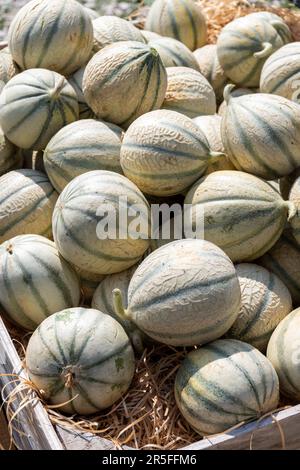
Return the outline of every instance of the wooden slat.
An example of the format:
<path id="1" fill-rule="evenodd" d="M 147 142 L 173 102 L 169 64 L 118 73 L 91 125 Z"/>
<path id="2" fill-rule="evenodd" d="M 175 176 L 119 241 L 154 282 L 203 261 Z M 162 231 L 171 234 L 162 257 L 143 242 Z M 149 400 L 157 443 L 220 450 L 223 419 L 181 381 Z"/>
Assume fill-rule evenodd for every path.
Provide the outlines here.
<path id="1" fill-rule="evenodd" d="M 250 450 L 251 435 L 253 437 L 252 442 L 252 448 L 255 450 L 277 450 L 283 448 L 283 444 L 278 425 L 280 426 L 284 437 L 284 449 L 291 450 L 300 450 L 300 404 L 274 414 L 276 421 L 269 417 L 258 423 L 254 422 L 245 425 L 240 428 L 225 434 L 200 441 L 184 448 L 190 450 Z"/>
<path id="2" fill-rule="evenodd" d="M 36 450 L 63 450 L 64 448 L 51 423 L 48 416 L 41 403 L 36 399 L 33 405 L 24 407 L 22 411 L 18 413 L 15 425 L 18 429 L 13 432 L 13 439 L 15 444 L 18 449 Z M 16 383 L 9 383 L 13 378 L 1 374 L 17 374 L 22 377 L 27 378 L 18 355 L 5 326 L 1 318 L 0 319 L 0 390 L 4 396 L 3 398 L 7 397 L 14 389 Z M 16 411 L 22 398 L 21 395 L 13 404 L 13 411 Z M 35 398 L 35 394 L 32 394 L 32 398 Z"/>
<path id="3" fill-rule="evenodd" d="M 10 448 L 10 437 L 8 432 L 7 423 L 3 411 L 0 411 L 0 449 L 5 450 L 11 449 Z"/>

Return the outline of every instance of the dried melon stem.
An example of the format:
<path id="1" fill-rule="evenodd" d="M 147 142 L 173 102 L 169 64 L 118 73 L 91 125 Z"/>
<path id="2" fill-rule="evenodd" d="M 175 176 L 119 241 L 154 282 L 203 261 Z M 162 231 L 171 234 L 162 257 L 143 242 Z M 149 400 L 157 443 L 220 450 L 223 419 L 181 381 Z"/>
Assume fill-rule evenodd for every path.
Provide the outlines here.
<path id="1" fill-rule="evenodd" d="M 231 98 L 232 98 L 231 93 L 236 86 L 233 84 L 227 84 L 224 90 L 223 97 L 224 95 L 224 101 L 226 102 L 227 106 L 229 102 Z"/>
<path id="2" fill-rule="evenodd" d="M 272 52 L 273 48 L 273 46 L 272 44 L 268 42 L 265 42 L 261 45 L 263 45 L 263 49 L 262 50 L 257 52 L 253 54 L 254 57 L 259 59 L 262 58 L 268 57 Z"/>
<path id="3" fill-rule="evenodd" d="M 129 314 L 127 310 L 124 307 L 122 296 L 120 289 L 114 289 L 112 293 L 113 293 L 113 301 L 115 312 L 121 319 L 125 320 L 129 320 L 131 319 Z"/>

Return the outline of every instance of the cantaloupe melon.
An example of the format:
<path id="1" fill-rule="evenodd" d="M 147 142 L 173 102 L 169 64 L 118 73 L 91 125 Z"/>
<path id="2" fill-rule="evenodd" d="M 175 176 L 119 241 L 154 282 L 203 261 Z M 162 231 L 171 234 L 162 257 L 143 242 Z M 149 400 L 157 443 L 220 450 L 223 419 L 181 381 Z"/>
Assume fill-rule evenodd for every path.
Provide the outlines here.
<path id="1" fill-rule="evenodd" d="M 220 63 L 230 81 L 243 87 L 258 87 L 262 68 L 268 57 L 285 44 L 281 36 L 269 21 L 256 16 L 247 15 L 247 16 L 233 20 L 222 29 L 217 41 L 217 52 Z"/>
<path id="2" fill-rule="evenodd" d="M 44 153 L 44 162 L 46 171 L 51 182 L 57 191 L 61 192 L 68 183 L 78 175 L 94 170 L 107 170 L 122 173 L 122 169 L 120 163 L 120 155 L 121 141 L 120 136 L 122 129 L 118 134 L 103 122 L 90 119 L 85 119 L 73 123 L 60 130 L 51 140 L 47 146 Z"/>
<path id="3" fill-rule="evenodd" d="M 135 367 L 133 350 L 129 340 L 122 326 L 111 317 L 93 309 L 81 308 L 74 308 L 61 311 L 44 320 L 31 337 L 26 352 L 26 367 L 30 379 L 43 394 L 43 398 L 53 405 L 61 405 L 58 410 L 70 414 L 88 415 L 108 407 L 118 400 L 127 390 L 133 377 Z"/>
<path id="4" fill-rule="evenodd" d="M 93 20 L 99 17 L 99 14 L 94 9 L 84 6 L 84 8 L 87 14 L 90 16 L 91 20 Z"/>
<path id="5" fill-rule="evenodd" d="M 163 36 L 171 37 L 179 40 L 192 50 L 194 50 L 204 45 L 207 39 L 207 27 L 205 17 L 199 4 L 192 0 L 155 0 L 151 6 L 146 19 L 145 29 L 155 32 Z"/>
<path id="6" fill-rule="evenodd" d="M 99 118 L 119 125 L 127 128 L 137 117 L 151 110 L 160 108 L 165 96 L 167 85 L 167 78 L 165 69 L 158 53 L 153 47 L 136 41 L 125 41 L 115 43 L 100 50 L 89 62 L 85 70 L 83 80 L 83 91 L 87 103 Z"/>
<path id="7" fill-rule="evenodd" d="M 300 165 L 300 105 L 280 96 L 259 93 L 237 97 L 231 96 L 232 85 L 227 85 L 224 94 L 227 105 L 226 111 L 222 121 L 221 131 L 225 151 L 237 169 L 254 174 L 268 180 L 272 180 L 289 174 Z"/>
<path id="8" fill-rule="evenodd" d="M 17 169 L 22 167 L 23 158 L 17 147 L 8 140 L 5 136 L 0 126 L 0 176 L 4 174 L 13 169 Z"/>
<path id="9" fill-rule="evenodd" d="M 11 142 L 23 149 L 44 150 L 49 141 L 54 134 L 64 126 L 78 119 L 79 112 L 76 94 L 73 88 L 62 75 L 55 72 L 43 69 L 31 69 L 23 72 L 12 78 L 4 87 L 0 96 L 0 124 L 4 133 Z"/>
<path id="10" fill-rule="evenodd" d="M 70 76 L 68 80 L 70 85 L 73 87 L 76 93 L 79 107 L 79 119 L 91 119 L 95 118 L 95 114 L 87 104 L 83 93 L 82 86 L 83 77 L 85 69 L 85 66 L 83 66 Z"/>
<path id="11" fill-rule="evenodd" d="M 21 69 L 43 68 L 55 71 L 66 76 L 70 75 L 86 63 L 89 59 L 93 44 L 93 30 L 92 21 L 89 15 L 79 2 L 72 0 L 65 1 L 57 0 L 31 0 L 18 11 L 11 24 L 8 35 L 9 48 L 14 60 Z"/>
<path id="12" fill-rule="evenodd" d="M 260 89 L 262 93 L 269 93 L 282 96 L 290 100 L 300 103 L 300 68 L 299 64 L 300 48 L 300 42 L 292 42 L 292 43 L 285 45 L 269 57 L 262 70 L 260 81 Z"/>
<path id="13" fill-rule="evenodd" d="M 157 341 L 174 346 L 189 346 L 203 344 L 213 340 L 221 336 L 230 328 L 237 317 L 240 306 L 240 288 L 234 266 L 224 252 L 214 245 L 202 240 L 189 239 L 174 241 L 154 251 L 137 268 L 130 282 L 128 292 L 128 307 L 124 310 L 121 300 L 122 296 L 120 290 L 114 289 L 114 298 L 116 311 L 121 317 L 132 321 L 145 333 Z"/>
<path id="14" fill-rule="evenodd" d="M 228 158 L 225 152 L 221 137 L 221 123 L 222 119 L 220 115 L 214 114 L 215 115 L 203 116 L 199 116 L 193 119 L 196 124 L 205 135 L 208 141 L 210 149 L 214 152 L 219 152 L 220 154 L 219 158 L 216 158 L 215 161 L 210 164 L 205 173 L 206 174 L 221 170 L 234 170 L 235 168 L 231 161 Z"/>
<path id="15" fill-rule="evenodd" d="M 231 95 L 233 97 L 237 97 L 255 93 L 257 92 L 257 89 L 243 88 L 234 88 L 233 90 L 232 88 Z M 225 100 L 223 100 L 218 109 L 218 114 L 222 117 L 225 115 L 227 104 Z"/>
<path id="16" fill-rule="evenodd" d="M 135 183 L 145 193 L 158 196 L 166 196 L 178 194 L 186 189 L 200 176 L 204 173 L 211 161 L 218 156 L 210 150 L 206 137 L 191 119 L 179 113 L 169 110 L 158 110 L 146 114 L 137 119 L 129 128 L 124 136 L 121 148 L 121 165 L 125 175 Z"/>
<path id="17" fill-rule="evenodd" d="M 122 271 L 137 263 L 149 246 L 149 205 L 141 192 L 133 183 L 123 176 L 113 172 L 99 170 L 79 175 L 67 185 L 60 195 L 53 214 L 53 235 L 59 251 L 69 262 L 73 263 L 76 267 L 95 274 L 109 274 Z M 119 223 L 119 215 L 121 209 L 125 218 L 125 223 Z M 133 215 L 127 208 L 136 207 L 137 214 Z M 129 232 L 136 229 L 136 240 Z M 119 227 L 124 233 L 119 233 Z"/>
<path id="18" fill-rule="evenodd" d="M 200 69 L 200 71 L 209 82 L 212 86 L 215 92 L 218 103 L 222 102 L 223 98 L 223 93 L 225 85 L 228 83 L 228 79 L 224 71 L 219 62 L 217 51 L 217 46 L 214 44 L 209 44 L 198 49 L 194 51 L 194 55 L 196 59 Z"/>
<path id="19" fill-rule="evenodd" d="M 52 237 L 51 219 L 55 204 L 58 196 L 51 184 L 47 176 L 41 172 L 28 169 L 11 171 L 0 177 L 0 241 L 1 243 L 17 235 L 30 234 L 42 235 L 48 238 Z"/>
<path id="20" fill-rule="evenodd" d="M 293 36 L 291 31 L 288 25 L 282 17 L 272 12 L 266 11 L 261 11 L 257 12 L 251 13 L 247 15 L 248 19 L 257 19 L 264 20 L 274 28 L 280 36 L 285 44 L 293 41 Z"/>
<path id="21" fill-rule="evenodd" d="M 144 38 L 146 43 L 149 43 L 150 41 L 158 39 L 162 37 L 157 33 L 150 31 L 146 30 L 142 30 L 141 32 Z"/>
<path id="22" fill-rule="evenodd" d="M 7 47 L 1 50 L 0 51 L 0 94 L 5 84 L 19 72 L 17 65 L 14 62 L 8 48 Z"/>
<path id="23" fill-rule="evenodd" d="M 94 38 L 94 42 L 93 51 L 96 52 L 108 45 L 110 45 L 116 42 L 125 41 L 137 41 L 142 43 L 146 42 L 143 35 L 141 31 L 133 25 L 130 21 L 120 18 L 116 16 L 110 16 L 101 16 L 93 21 Z"/>
<path id="24" fill-rule="evenodd" d="M 174 38 L 164 37 L 160 37 L 155 39 L 151 39 L 148 43 L 149 46 L 154 48 L 159 54 L 164 66 L 167 67 L 180 66 L 189 67 L 199 71 L 199 66 L 196 59 L 193 54 L 191 50 L 182 43 Z"/>
<path id="25" fill-rule="evenodd" d="M 280 390 L 283 395 L 295 402 L 299 402 L 300 396 L 300 377 L 299 373 L 300 353 L 299 347 L 300 345 L 300 309 L 298 308 L 291 313 L 285 318 L 281 322 L 277 327 L 272 335 L 268 345 L 267 356 L 273 365 L 279 377 Z"/>
<path id="26" fill-rule="evenodd" d="M 60 256 L 54 243 L 38 235 L 21 235 L 8 240 L 0 246 L 0 302 L 9 318 L 22 327 L 31 330 L 35 329 L 46 317 L 65 308 L 78 306 L 80 299 L 80 286 L 77 274 L 67 262 Z"/>
<path id="27" fill-rule="evenodd" d="M 216 113 L 216 97 L 213 88 L 203 75 L 197 71 L 187 67 L 168 67 L 167 72 L 168 84 L 165 98 L 162 104 L 162 108 L 179 112 L 191 118 L 201 115 L 211 115 Z"/>
<path id="28" fill-rule="evenodd" d="M 277 375 L 270 361 L 256 349 L 246 343 L 235 340 L 218 340 L 189 353 L 178 370 L 175 382 L 175 396 L 177 404 L 182 414 L 189 424 L 201 435 L 209 435 L 222 432 L 244 421 L 249 421 L 257 419 L 261 416 L 277 408 L 279 399 L 279 385 Z"/>
<path id="29" fill-rule="evenodd" d="M 265 353 L 270 337 L 277 326 L 292 310 L 292 299 L 287 287 L 275 274 L 256 264 L 246 263 L 236 264 L 236 269 L 241 289 L 241 306 L 238 318 L 226 335 L 227 337 L 244 341 L 260 350 L 261 352 Z"/>
<path id="30" fill-rule="evenodd" d="M 193 225 L 204 226 L 204 238 L 214 243 L 226 252 L 233 262 L 238 262 L 254 260 L 268 251 L 278 240 L 286 224 L 287 218 L 295 215 L 295 208 L 288 202 L 283 200 L 278 192 L 271 187 L 268 183 L 252 175 L 238 171 L 216 171 L 202 178 L 190 189 L 185 198 L 185 204 L 191 204 L 187 209 L 187 213 Z"/>

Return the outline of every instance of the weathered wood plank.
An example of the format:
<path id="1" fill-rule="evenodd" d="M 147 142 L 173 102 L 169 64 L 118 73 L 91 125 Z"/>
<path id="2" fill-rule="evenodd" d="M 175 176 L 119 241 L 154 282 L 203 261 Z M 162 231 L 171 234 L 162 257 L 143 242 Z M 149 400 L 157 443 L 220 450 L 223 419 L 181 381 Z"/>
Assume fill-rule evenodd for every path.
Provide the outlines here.
<path id="1" fill-rule="evenodd" d="M 224 434 L 200 441 L 184 448 L 190 450 L 249 450 L 252 437 L 252 449 L 259 450 L 277 450 L 283 448 L 283 443 L 279 427 L 279 425 L 284 437 L 284 448 L 288 450 L 300 450 L 300 404 L 274 414 L 276 421 L 269 416 L 260 422 L 255 422 L 244 425 L 240 428 Z"/>
<path id="2" fill-rule="evenodd" d="M 67 450 L 116 450 L 116 447 L 113 442 L 95 435 L 91 433 L 81 433 L 74 430 L 67 429 L 59 426 L 56 426 L 55 428 L 59 437 L 63 442 Z M 132 450 L 132 448 L 125 446 L 121 447 L 125 450 Z"/>
<path id="3" fill-rule="evenodd" d="M 14 421 L 14 427 L 18 429 L 13 431 L 13 439 L 15 444 L 18 449 L 39 450 L 63 450 L 64 448 L 53 427 L 46 412 L 34 393 L 32 393 L 32 404 L 23 408 Z M 16 374 L 25 378 L 27 377 L 15 348 L 4 324 L 0 317 L 0 391 L 4 399 L 14 390 L 16 383 L 10 383 L 13 378 L 4 374 Z M 22 394 L 14 402 L 12 406 L 15 413 L 22 398 Z"/>
<path id="4" fill-rule="evenodd" d="M 0 450 L 9 450 L 10 448 L 10 438 L 7 426 L 7 422 L 4 415 L 3 411 L 0 411 Z"/>

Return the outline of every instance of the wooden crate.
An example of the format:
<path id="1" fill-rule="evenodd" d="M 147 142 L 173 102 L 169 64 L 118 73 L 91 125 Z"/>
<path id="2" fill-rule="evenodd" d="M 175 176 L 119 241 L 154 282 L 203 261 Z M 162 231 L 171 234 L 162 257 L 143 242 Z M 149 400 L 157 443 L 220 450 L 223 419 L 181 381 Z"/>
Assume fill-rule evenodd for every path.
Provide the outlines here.
<path id="1" fill-rule="evenodd" d="M 252 442 L 252 448 L 256 450 L 273 449 L 282 449 L 284 444 L 284 449 L 295 450 L 300 449 L 300 404 L 281 411 L 274 413 L 274 418 L 271 417 L 245 425 L 235 430 L 213 437 L 201 440 L 184 448 L 188 450 L 249 450 Z M 18 430 L 13 431 L 14 443 L 18 449 L 27 450 L 107 450 L 114 450 L 114 444 L 108 440 L 93 435 L 89 433 L 81 433 L 68 430 L 58 426 L 54 427 L 50 421 L 47 413 L 38 399 L 33 395 L 33 404 L 23 409 L 18 415 L 17 424 Z M 0 317 L 0 390 L 4 390 L 4 394 L 10 393 L 15 387 L 15 383 L 9 383 L 11 379 L 3 374 L 11 374 L 15 373 L 27 377 L 19 357 L 7 330 Z M 14 405 L 15 410 L 18 406 L 17 401 Z M 128 450 L 129 446 L 123 448 Z"/>

